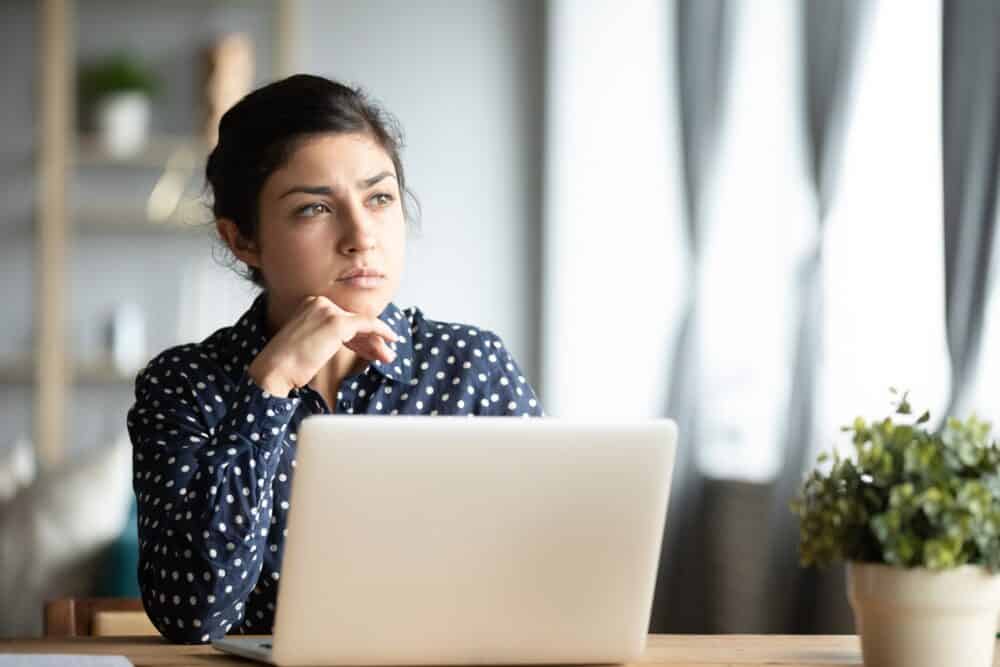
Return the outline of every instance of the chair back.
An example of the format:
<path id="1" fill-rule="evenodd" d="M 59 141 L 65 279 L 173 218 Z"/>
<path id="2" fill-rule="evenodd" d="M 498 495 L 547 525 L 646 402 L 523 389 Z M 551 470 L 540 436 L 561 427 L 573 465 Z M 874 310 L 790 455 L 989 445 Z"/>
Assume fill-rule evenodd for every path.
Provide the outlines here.
<path id="1" fill-rule="evenodd" d="M 46 638 L 67 637 L 130 636 L 147 636 L 159 634 L 147 616 L 140 600 L 136 598 L 64 598 L 46 602 L 44 612 L 44 634 Z"/>

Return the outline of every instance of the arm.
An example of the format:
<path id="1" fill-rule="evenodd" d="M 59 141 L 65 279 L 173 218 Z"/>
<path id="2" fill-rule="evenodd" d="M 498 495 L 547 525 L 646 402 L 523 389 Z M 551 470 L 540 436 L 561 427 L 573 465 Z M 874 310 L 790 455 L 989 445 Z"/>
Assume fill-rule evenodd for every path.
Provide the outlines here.
<path id="1" fill-rule="evenodd" d="M 159 356 L 136 379 L 136 401 L 128 416 L 128 428 L 133 445 L 134 487 L 137 498 L 140 548 L 139 585 L 145 608 L 155 626 L 170 641 L 185 643 L 204 642 L 221 637 L 243 617 L 243 607 L 261 572 L 267 532 L 272 512 L 272 484 L 281 454 L 284 437 L 299 399 L 271 396 L 246 375 L 231 387 L 221 371 L 216 372 L 218 386 L 208 380 L 210 370 L 185 368 L 191 363 L 210 367 L 203 355 L 177 363 L 176 358 L 195 356 L 171 350 Z"/>

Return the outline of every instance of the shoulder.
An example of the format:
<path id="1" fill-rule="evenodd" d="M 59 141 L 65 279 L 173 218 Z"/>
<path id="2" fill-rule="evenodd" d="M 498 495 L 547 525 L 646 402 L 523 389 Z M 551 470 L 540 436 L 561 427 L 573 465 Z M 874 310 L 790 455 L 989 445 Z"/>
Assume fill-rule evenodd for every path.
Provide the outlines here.
<path id="1" fill-rule="evenodd" d="M 473 324 L 441 321 L 428 318 L 417 308 L 408 308 L 404 312 L 409 322 L 412 341 L 415 377 L 409 383 L 413 385 L 430 385 L 436 382 L 443 384 L 440 388 L 449 391 L 440 398 L 446 401 L 449 397 L 460 396 L 458 407 L 464 409 L 463 401 L 478 415 L 542 415 L 542 409 L 533 390 L 499 334 L 494 331 Z M 436 391 L 432 385 L 425 389 L 429 395 Z"/>
<path id="2" fill-rule="evenodd" d="M 235 360 L 227 344 L 235 327 L 225 327 L 215 332 L 202 341 L 173 346 L 155 355 L 138 374 L 136 380 L 136 389 L 145 388 L 150 389 L 156 387 L 161 392 L 169 395 L 175 391 L 181 391 L 190 384 L 199 385 L 200 390 L 210 385 L 228 386 L 241 374 L 242 368 L 233 367 Z M 231 388 L 226 386 L 227 391 Z"/>
<path id="3" fill-rule="evenodd" d="M 446 374 L 449 367 L 461 369 L 486 386 L 499 382 L 505 384 L 509 381 L 524 380 L 520 369 L 507 348 L 501 336 L 495 331 L 468 323 L 435 320 L 427 317 L 418 307 L 411 307 L 404 311 L 410 323 L 414 364 L 417 373 L 443 370 Z"/>

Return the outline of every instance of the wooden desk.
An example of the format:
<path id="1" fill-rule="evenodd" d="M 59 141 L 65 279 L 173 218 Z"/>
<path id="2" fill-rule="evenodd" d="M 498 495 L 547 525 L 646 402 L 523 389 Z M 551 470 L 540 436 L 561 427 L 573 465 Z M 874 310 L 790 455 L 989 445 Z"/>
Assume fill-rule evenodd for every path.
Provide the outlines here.
<path id="1" fill-rule="evenodd" d="M 856 636 L 764 635 L 650 635 L 646 653 L 638 664 L 668 667 L 730 667 L 746 665 L 778 665 L 792 667 L 826 667 L 861 664 L 860 644 Z M 180 667 L 184 666 L 247 667 L 255 663 L 222 654 L 209 646 L 201 645 L 189 646 L 168 644 L 159 638 L 85 638 L 65 640 L 0 640 L 0 653 L 52 653 L 125 655 L 137 667 Z"/>

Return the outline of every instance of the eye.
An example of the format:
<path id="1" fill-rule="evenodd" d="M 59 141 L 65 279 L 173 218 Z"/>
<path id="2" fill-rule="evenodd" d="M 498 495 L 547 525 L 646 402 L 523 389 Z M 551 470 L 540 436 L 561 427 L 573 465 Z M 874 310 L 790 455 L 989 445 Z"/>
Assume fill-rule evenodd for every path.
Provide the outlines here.
<path id="1" fill-rule="evenodd" d="M 332 213 L 331 209 L 324 203 L 311 203 L 301 207 L 296 210 L 296 215 L 303 217 L 313 217 L 325 213 Z"/>
<path id="2" fill-rule="evenodd" d="M 376 193 L 368 200 L 374 202 L 377 207 L 382 208 L 389 206 L 394 200 L 394 197 L 390 194 L 386 193 Z"/>

